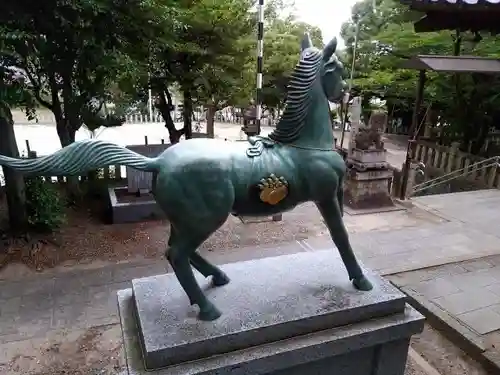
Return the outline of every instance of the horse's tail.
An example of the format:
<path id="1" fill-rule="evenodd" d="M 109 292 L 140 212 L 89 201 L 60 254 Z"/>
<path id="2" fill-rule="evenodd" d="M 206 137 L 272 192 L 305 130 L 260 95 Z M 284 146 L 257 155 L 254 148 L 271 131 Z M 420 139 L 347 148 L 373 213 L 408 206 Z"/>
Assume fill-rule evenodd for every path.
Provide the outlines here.
<path id="1" fill-rule="evenodd" d="M 129 166 L 137 170 L 154 172 L 158 169 L 157 158 L 149 158 L 139 154 L 124 147 L 108 142 L 97 140 L 86 140 L 75 142 L 50 155 L 38 158 L 30 159 L 18 159 L 0 155 L 0 165 L 6 166 L 25 174 L 61 176 L 78 175 L 91 170 L 108 166 L 109 165 L 122 165 Z"/>

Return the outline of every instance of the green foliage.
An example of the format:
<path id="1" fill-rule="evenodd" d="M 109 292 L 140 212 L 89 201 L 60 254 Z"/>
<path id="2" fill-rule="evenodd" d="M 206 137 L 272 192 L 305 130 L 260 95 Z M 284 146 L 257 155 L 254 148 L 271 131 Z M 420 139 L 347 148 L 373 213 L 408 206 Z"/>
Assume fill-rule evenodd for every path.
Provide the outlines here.
<path id="1" fill-rule="evenodd" d="M 289 76 L 292 72 L 297 62 L 297 55 L 300 50 L 300 46 L 303 36 L 306 31 L 310 33 L 311 39 L 314 45 L 320 49 L 323 45 L 321 30 L 317 28 L 302 22 L 298 22 L 294 16 L 290 16 L 284 19 L 279 18 L 271 19 L 268 24 L 264 37 L 264 44 L 265 48 L 264 59 L 263 88 L 262 92 L 263 98 L 263 104 L 269 109 L 274 109 L 283 107 L 286 96 L 286 88 Z"/>
<path id="2" fill-rule="evenodd" d="M 211 112 L 228 105 L 246 107 L 255 94 L 256 81 L 255 66 L 256 33 L 257 17 L 254 0 L 196 0 L 184 1 L 162 0 L 136 0 L 120 1 L 98 0 L 47 0 L 34 2 L 26 0 L 1 0 L 0 5 L 0 117 L 11 121 L 11 107 L 22 107 L 32 119 L 37 107 L 45 107 L 54 114 L 61 143 L 64 147 L 74 141 L 76 131 L 85 125 L 93 137 L 97 137 L 99 128 L 122 125 L 128 108 L 135 107 L 145 109 L 149 87 L 158 98 L 167 97 L 173 86 L 192 103 L 183 107 L 210 106 Z M 303 32 L 308 30 L 317 46 L 321 46 L 321 34 L 319 30 L 290 17 L 283 19 L 278 16 L 287 5 L 281 0 L 266 1 L 266 27 L 264 79 L 264 105 L 271 109 L 282 106 L 288 76 L 295 64 Z M 62 204 L 52 186 L 43 184 L 41 178 L 31 178 L 27 187 L 30 222 L 34 227 L 52 229 L 61 223 Z M 170 107 L 164 99 L 163 115 L 170 113 Z M 107 111 L 106 103 L 114 103 L 114 111 Z M 74 179 L 68 179 L 68 187 L 76 186 Z"/>
<path id="3" fill-rule="evenodd" d="M 252 0 L 199 0 L 183 1 L 161 0 L 136 0 L 112 2 L 105 0 L 88 0 L 76 2 L 69 0 L 49 0 L 33 3 L 26 0 L 4 0 L 0 5 L 0 60 L 9 59 L 9 65 L 22 69 L 29 82 L 23 89 L 30 98 L 53 112 L 58 126 L 58 132 L 63 146 L 73 141 L 75 132 L 84 124 L 92 131 L 110 122 L 98 115 L 105 102 L 114 102 L 117 115 L 125 114 L 127 106 L 146 103 L 148 87 L 160 96 L 176 85 L 181 93 L 188 93 L 194 104 L 219 108 L 230 105 L 246 106 L 254 96 L 256 83 L 255 60 L 257 15 Z M 321 47 L 321 31 L 290 16 L 284 19 L 278 15 L 290 5 L 280 0 L 266 2 L 265 14 L 264 105 L 271 109 L 282 106 L 288 77 L 296 62 L 296 56 L 304 30 L 310 31 L 314 44 Z M 21 99 L 11 99 L 17 106 Z M 120 121 L 111 121 L 116 126 Z"/>
<path id="4" fill-rule="evenodd" d="M 347 47 L 344 59 L 345 65 L 350 68 L 353 58 L 353 49 L 357 23 L 352 20 L 360 20 L 353 87 L 355 91 L 368 98 L 379 98 L 387 101 L 389 111 L 402 116 L 408 124 L 411 118 L 416 92 L 418 71 L 400 69 L 400 63 L 413 56 L 429 54 L 434 55 L 453 55 L 456 48 L 456 34 L 451 31 L 424 33 L 415 34 L 413 22 L 422 16 L 396 1 L 392 0 L 379 1 L 377 12 L 373 13 L 370 0 L 362 0 L 353 7 L 352 19 L 342 25 L 342 35 Z M 500 95 L 500 76 L 477 73 L 458 75 L 428 72 L 424 96 L 423 109 L 431 107 L 445 132 L 443 139 L 461 139 L 463 149 L 477 151 L 481 148 L 490 127 L 500 128 Z M 495 37 L 484 35 L 482 40 L 478 44 L 473 33 L 460 33 L 460 55 L 473 55 L 485 57 L 500 57 L 500 41 Z"/>
<path id="5" fill-rule="evenodd" d="M 83 125 L 83 113 L 94 101 L 103 102 L 109 98 L 112 83 L 126 74 L 128 63 L 135 57 L 143 58 L 147 54 L 148 44 L 143 42 L 170 25 L 166 12 L 159 2 L 138 0 L 114 2 L 103 0 L 90 0 L 75 2 L 68 0 L 50 0 L 33 3 L 23 0 L 18 1 L 6 0 L 0 3 L 0 23 L 3 27 L 0 31 L 0 58 L 10 57 L 12 65 L 25 71 L 30 83 L 29 87 L 32 94 L 39 103 L 53 112 L 57 122 L 59 135 L 64 146 L 73 141 L 75 132 Z"/>
<path id="6" fill-rule="evenodd" d="M 23 73 L 14 67 L 15 60 L 9 56 L 2 56 L 0 53 L 0 116 L 11 120 L 10 108 L 17 107 L 23 108 L 26 112 L 28 118 L 31 119 L 35 117 L 35 111 L 36 105 L 35 100 L 32 95 L 26 84 L 26 78 Z M 0 33 L 2 32 L 2 28 L 0 26 Z"/>
<path id="7" fill-rule="evenodd" d="M 60 195 L 55 186 L 44 181 L 42 177 L 38 176 L 25 178 L 26 192 L 26 203 L 29 223 L 33 230 L 46 232 L 47 231 L 53 231 L 60 227 L 65 221 L 64 211 L 65 207 Z"/>
<path id="8" fill-rule="evenodd" d="M 188 41 L 195 35 L 205 35 L 205 39 L 196 38 L 198 51 L 190 52 L 190 65 L 181 64 L 170 70 L 176 77 L 176 81 L 182 90 L 190 89 L 198 103 L 204 105 L 212 105 L 219 108 L 229 105 L 233 105 L 249 94 L 246 87 L 244 74 L 241 69 L 248 64 L 250 60 L 256 44 L 252 42 L 252 30 L 253 22 L 250 10 L 251 2 L 244 0 L 227 0 L 218 3 L 218 7 L 210 7 L 202 0 L 199 5 L 203 10 L 208 7 L 210 11 L 196 12 L 198 23 L 192 23 L 190 27 L 190 32 L 182 36 L 183 40 Z M 201 13 L 207 18 L 203 19 L 198 15 Z M 183 55 L 176 53 L 178 57 Z M 185 81 L 189 76 L 189 82 Z M 187 67 L 190 71 L 185 71 Z"/>

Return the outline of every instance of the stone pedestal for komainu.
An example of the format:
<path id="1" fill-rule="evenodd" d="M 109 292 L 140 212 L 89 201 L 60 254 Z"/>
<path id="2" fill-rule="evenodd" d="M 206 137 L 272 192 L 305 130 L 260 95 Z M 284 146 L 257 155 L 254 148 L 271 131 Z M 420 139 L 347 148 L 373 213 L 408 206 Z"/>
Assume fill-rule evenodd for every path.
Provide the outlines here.
<path id="1" fill-rule="evenodd" d="M 347 163 L 349 170 L 345 184 L 345 204 L 349 207 L 355 209 L 368 209 L 394 206 L 389 190 L 390 182 L 393 176 L 393 172 L 387 162 L 387 151 L 382 140 L 382 134 L 384 133 L 387 123 L 387 114 L 384 112 L 374 111 L 371 116 L 368 126 L 362 127 L 359 119 L 359 115 L 361 103 L 360 98 L 354 98 L 353 103 L 352 110 L 355 115 L 351 117 L 358 119 L 351 132 L 351 139 L 350 146 L 347 158 Z"/>
<path id="2" fill-rule="evenodd" d="M 251 375 L 325 375 L 337 374 L 360 375 L 403 375 L 411 336 L 422 331 L 424 318 L 407 304 L 405 295 L 380 277 L 368 271 L 367 275 L 374 284 L 373 290 L 368 292 L 356 291 L 349 281 L 342 262 L 334 251 L 317 251 L 229 264 L 221 267 L 232 279 L 230 284 L 216 288 L 200 276 L 197 280 L 206 285 L 206 293 L 224 312 L 221 318 L 211 322 L 197 321 L 195 308 L 186 307 L 187 299 L 173 274 L 169 274 L 133 280 L 131 288 L 117 292 L 129 375 L 149 374 L 164 375 L 222 375 L 226 374 Z"/>

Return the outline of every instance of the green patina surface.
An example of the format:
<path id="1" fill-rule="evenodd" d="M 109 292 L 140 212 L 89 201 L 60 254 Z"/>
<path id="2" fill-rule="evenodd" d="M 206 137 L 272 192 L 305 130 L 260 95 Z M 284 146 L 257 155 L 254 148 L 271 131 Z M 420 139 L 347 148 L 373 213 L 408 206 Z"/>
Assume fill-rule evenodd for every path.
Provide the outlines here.
<path id="1" fill-rule="evenodd" d="M 221 286 L 229 282 L 229 278 L 220 269 L 203 258 L 196 250 L 204 241 L 224 223 L 229 215 L 268 215 L 286 211 L 306 201 L 315 202 L 341 255 L 354 286 L 361 290 L 371 290 L 371 284 L 364 276 L 350 245 L 347 232 L 342 219 L 343 192 L 342 185 L 346 170 L 344 161 L 334 149 L 334 138 L 327 100 L 340 101 L 344 92 L 343 67 L 335 56 L 336 40 L 331 41 L 322 51 L 313 47 L 307 34 L 302 44 L 300 60 L 290 80 L 285 111 L 276 128 L 267 138 L 258 136 L 249 138 L 248 142 L 229 142 L 213 139 L 193 139 L 176 144 L 155 158 L 148 158 L 114 144 L 97 140 L 77 142 L 49 156 L 30 160 L 16 159 L 0 156 L 0 163 L 26 173 L 45 175 L 63 175 L 76 174 L 107 165 L 122 164 L 141 170 L 155 172 L 154 196 L 171 223 L 171 234 L 167 258 L 191 303 L 199 306 L 199 318 L 203 320 L 215 320 L 222 314 L 205 295 L 195 280 L 191 266 L 207 277 L 212 276 L 214 286 Z"/>

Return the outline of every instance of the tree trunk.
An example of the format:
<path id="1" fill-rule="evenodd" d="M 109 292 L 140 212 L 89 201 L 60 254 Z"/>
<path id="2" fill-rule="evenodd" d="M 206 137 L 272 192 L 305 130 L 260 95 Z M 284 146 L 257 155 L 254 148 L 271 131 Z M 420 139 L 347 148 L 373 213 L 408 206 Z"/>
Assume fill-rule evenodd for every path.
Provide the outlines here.
<path id="1" fill-rule="evenodd" d="M 190 90 L 185 88 L 183 91 L 183 111 L 184 131 L 185 139 L 192 139 L 192 124 L 193 106 L 193 102 Z"/>
<path id="2" fill-rule="evenodd" d="M 76 131 L 79 129 L 82 124 L 81 117 L 82 107 L 81 98 L 76 97 L 73 88 L 71 71 L 66 71 L 63 76 L 62 83 L 63 113 L 62 118 L 57 125 L 57 131 L 63 148 L 75 142 Z M 69 199 L 72 204 L 79 200 L 82 196 L 79 185 L 79 181 L 77 176 L 66 176 Z"/>
<path id="3" fill-rule="evenodd" d="M 5 181 L 6 195 L 8 207 L 9 222 L 12 231 L 17 232 L 23 232 L 28 226 L 28 217 L 26 207 L 25 187 L 24 180 L 22 175 L 7 167 L 3 167 Z M 0 133 L 2 134 L 0 138 L 0 154 L 8 156 L 18 158 L 19 153 L 15 137 L 14 125 L 10 108 L 0 103 Z"/>
<path id="4" fill-rule="evenodd" d="M 480 155 L 487 138 L 489 131 L 490 127 L 490 123 L 487 121 L 482 120 L 484 121 L 483 122 L 479 127 L 479 131 L 475 139 L 472 141 L 471 146 L 470 152 L 475 155 Z"/>
<path id="5" fill-rule="evenodd" d="M 75 142 L 75 138 L 76 132 L 72 130 L 70 125 L 65 118 L 62 118 L 58 121 L 56 121 L 56 125 L 57 131 L 60 141 L 62 147 L 65 147 Z M 66 176 L 67 187 L 68 191 L 68 197 L 71 203 L 74 203 L 80 199 L 81 195 L 77 176 Z"/>
<path id="6" fill-rule="evenodd" d="M 207 125 L 207 133 L 209 138 L 213 138 L 215 137 L 214 124 L 214 119 L 216 111 L 216 109 L 214 105 L 209 105 L 207 108 L 207 113 L 206 117 Z"/>
<path id="7" fill-rule="evenodd" d="M 171 96 L 167 88 L 164 92 L 161 88 L 158 93 L 158 99 L 156 102 L 156 106 L 165 122 L 165 127 L 168 129 L 170 142 L 172 144 L 178 143 L 184 131 L 176 129 L 175 124 L 172 118 L 171 113 L 173 106 Z"/>

